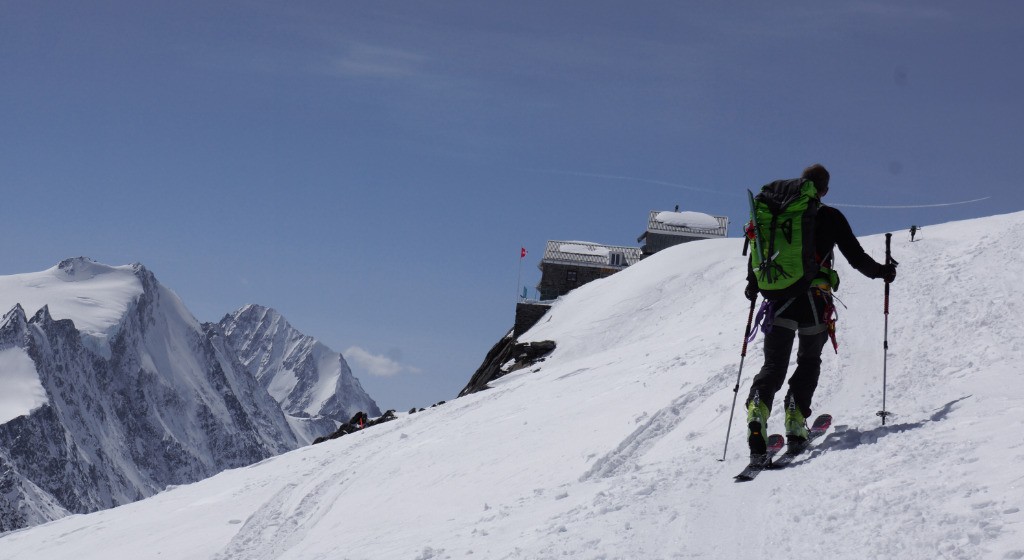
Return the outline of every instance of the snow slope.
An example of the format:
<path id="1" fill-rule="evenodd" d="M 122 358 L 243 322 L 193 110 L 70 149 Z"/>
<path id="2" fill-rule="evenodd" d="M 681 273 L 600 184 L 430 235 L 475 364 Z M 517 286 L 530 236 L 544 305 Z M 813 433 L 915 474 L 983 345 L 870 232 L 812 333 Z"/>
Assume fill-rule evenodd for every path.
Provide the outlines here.
<path id="1" fill-rule="evenodd" d="M 115 509 L 60 520 L 0 538 L 0 559 L 371 559 L 421 560 L 449 558 L 522 559 L 655 559 L 767 557 L 791 558 L 1024 559 L 1021 412 L 1024 408 L 1022 305 L 1015 292 L 1024 273 L 1018 241 L 1006 233 L 1024 228 L 1024 213 L 932 226 L 913 244 L 901 233 L 893 238 L 893 255 L 902 263 L 889 308 L 888 426 L 880 426 L 883 348 L 882 283 L 862 278 L 840 259 L 841 287 L 840 354 L 826 355 L 815 406 L 836 416 L 836 426 L 807 458 L 787 470 L 765 473 L 752 483 L 737 484 L 730 479 L 745 463 L 742 414 L 738 409 L 727 459 L 720 463 L 748 305 L 742 296 L 744 264 L 737 239 L 700 241 L 671 248 L 611 277 L 587 285 L 564 297 L 523 340 L 554 339 L 559 347 L 546 362 L 495 381 L 492 389 L 319 445 L 307 447 Z M 742 377 L 741 395 L 759 366 L 760 337 L 752 344 Z M 877 260 L 884 254 L 882 235 L 861 238 Z M 782 429 L 778 410 L 772 427 Z"/>

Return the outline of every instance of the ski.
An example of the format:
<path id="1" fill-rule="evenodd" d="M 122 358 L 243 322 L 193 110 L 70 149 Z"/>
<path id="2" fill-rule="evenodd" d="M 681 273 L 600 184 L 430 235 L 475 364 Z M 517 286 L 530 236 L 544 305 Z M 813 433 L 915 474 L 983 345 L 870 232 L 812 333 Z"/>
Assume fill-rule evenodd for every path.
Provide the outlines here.
<path id="1" fill-rule="evenodd" d="M 750 462 L 746 468 L 734 477 L 734 481 L 741 482 L 753 480 L 760 472 L 771 467 L 772 461 L 772 457 L 778 453 L 784 445 L 786 439 L 780 434 L 773 434 L 769 436 L 767 444 L 767 452 L 761 456 L 752 457 Z"/>
<path id="2" fill-rule="evenodd" d="M 775 461 L 767 467 L 774 470 L 783 468 L 790 464 L 799 456 L 808 449 L 811 443 L 825 434 L 831 425 L 832 420 L 832 416 L 828 414 L 822 414 L 816 417 L 808 431 L 808 439 L 804 442 L 798 445 L 790 445 L 785 453 L 784 453 Z"/>

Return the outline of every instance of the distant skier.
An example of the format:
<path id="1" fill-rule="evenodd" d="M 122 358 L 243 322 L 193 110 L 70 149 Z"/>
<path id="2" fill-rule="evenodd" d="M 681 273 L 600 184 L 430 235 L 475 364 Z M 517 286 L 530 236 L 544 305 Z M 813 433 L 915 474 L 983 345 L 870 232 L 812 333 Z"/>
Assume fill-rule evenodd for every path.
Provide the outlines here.
<path id="1" fill-rule="evenodd" d="M 756 200 L 767 201 L 778 186 L 802 192 L 808 207 L 817 211 L 805 211 L 804 218 L 792 220 L 776 235 L 771 231 L 772 249 L 765 246 L 761 255 L 773 267 L 790 266 L 785 262 L 776 266 L 784 251 L 796 251 L 798 262 L 810 252 L 814 253 L 813 279 L 809 288 L 798 282 L 781 297 L 765 286 L 765 267 L 761 265 L 757 274 L 749 261 L 745 296 L 753 303 L 761 292 L 764 297 L 764 365 L 754 379 L 747 398 L 748 441 L 752 455 L 765 454 L 768 435 L 767 422 L 775 395 L 784 383 L 795 336 L 799 335 L 796 370 L 789 381 L 789 389 L 785 398 L 785 429 L 789 446 L 798 448 L 807 439 L 808 431 L 805 419 L 811 415 L 812 396 L 818 384 L 822 348 L 831 336 L 834 344 L 834 311 L 831 292 L 838 284 L 838 278 L 833 269 L 833 249 L 837 246 L 851 265 L 865 276 L 891 282 L 897 277 L 895 265 L 881 265 L 867 255 L 856 238 L 845 216 L 839 210 L 817 203 L 828 191 L 830 175 L 823 165 L 815 164 L 804 170 L 800 179 L 775 182 L 765 186 Z M 775 239 L 784 237 L 812 239 L 794 234 L 796 228 L 813 229 L 813 247 L 787 246 Z M 767 275 L 777 280 L 787 273 L 776 271 Z"/>
<path id="2" fill-rule="evenodd" d="M 919 227 L 913 224 L 910 228 L 910 241 L 913 242 L 917 231 L 918 231 Z"/>
<path id="3" fill-rule="evenodd" d="M 367 414 L 363 411 L 359 411 L 350 419 L 349 424 L 353 426 L 357 429 L 361 429 L 365 428 L 367 424 L 368 418 Z"/>

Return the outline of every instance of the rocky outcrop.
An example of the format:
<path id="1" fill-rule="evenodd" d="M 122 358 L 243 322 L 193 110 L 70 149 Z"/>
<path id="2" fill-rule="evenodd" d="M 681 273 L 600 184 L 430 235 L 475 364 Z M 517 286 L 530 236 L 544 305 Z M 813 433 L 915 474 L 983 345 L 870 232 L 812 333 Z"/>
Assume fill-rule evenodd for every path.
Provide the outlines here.
<path id="1" fill-rule="evenodd" d="M 528 367 L 542 360 L 556 348 L 556 343 L 552 341 L 539 341 L 520 344 L 514 336 L 514 330 L 511 330 L 495 344 L 486 356 L 483 362 L 473 375 L 468 383 L 459 393 L 460 397 L 486 389 L 488 383 L 514 371 Z"/>

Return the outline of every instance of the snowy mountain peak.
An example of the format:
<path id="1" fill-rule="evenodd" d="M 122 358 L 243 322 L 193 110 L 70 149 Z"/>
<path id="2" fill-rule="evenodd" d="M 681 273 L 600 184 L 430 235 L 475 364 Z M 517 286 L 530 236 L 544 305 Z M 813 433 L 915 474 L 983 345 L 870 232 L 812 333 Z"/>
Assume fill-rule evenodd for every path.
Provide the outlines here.
<path id="1" fill-rule="evenodd" d="M 91 278 L 97 275 L 111 272 L 117 269 L 114 267 L 98 263 L 87 257 L 76 257 L 62 260 L 56 265 L 56 269 L 62 272 L 70 278 L 81 279 L 86 278 Z"/>
<path id="2" fill-rule="evenodd" d="M 107 266 L 79 256 L 41 272 L 0 277 L 0 306 L 9 309 L 0 325 L 0 532 L 45 521 L 69 512 L 82 513 L 128 503 L 160 491 L 168 485 L 189 483 L 227 469 L 244 466 L 296 447 L 307 437 L 299 438 L 280 407 L 240 361 L 214 325 L 201 326 L 179 298 L 142 265 Z M 30 320 L 25 320 L 25 309 L 36 310 Z"/>
<path id="3" fill-rule="evenodd" d="M 282 317 L 275 309 L 256 304 L 246 304 L 232 315 L 241 318 L 280 320 Z"/>
<path id="4" fill-rule="evenodd" d="M 224 317 L 219 324 L 228 342 L 238 353 L 243 363 L 277 401 L 286 413 L 297 418 L 326 418 L 333 427 L 325 430 L 329 424 L 322 423 L 309 433 L 311 440 L 328 433 L 360 411 L 379 416 L 380 411 L 375 402 L 366 394 L 342 355 L 293 327 L 275 309 L 253 304 L 249 304 Z"/>
<path id="5" fill-rule="evenodd" d="M 27 321 L 27 317 L 23 307 L 19 304 L 16 303 L 9 311 L 5 313 L 0 321 L 0 329 L 8 329 L 10 324 L 14 328 L 23 329 Z"/>
<path id="6" fill-rule="evenodd" d="M 53 322 L 54 320 L 51 314 L 49 309 L 49 305 L 43 305 L 33 316 L 29 322 L 33 324 L 40 324 L 45 325 Z"/>
<path id="7" fill-rule="evenodd" d="M 232 332 L 247 325 L 260 325 L 269 330 L 277 332 L 297 332 L 278 311 L 272 308 L 256 304 L 247 304 L 236 311 L 227 315 L 225 319 L 231 318 L 226 323 L 222 321 L 225 325 L 229 326 Z"/>

